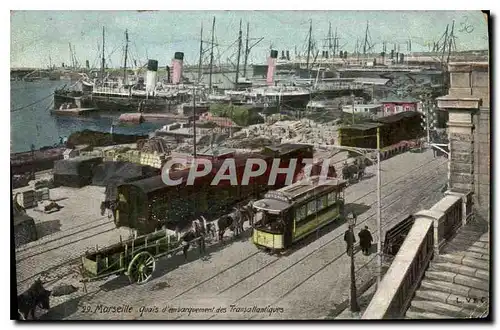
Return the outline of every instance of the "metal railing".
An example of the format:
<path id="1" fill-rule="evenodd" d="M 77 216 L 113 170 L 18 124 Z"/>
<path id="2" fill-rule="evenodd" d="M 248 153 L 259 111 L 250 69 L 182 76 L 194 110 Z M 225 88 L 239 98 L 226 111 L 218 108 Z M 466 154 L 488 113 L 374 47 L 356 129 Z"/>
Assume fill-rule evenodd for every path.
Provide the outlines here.
<path id="1" fill-rule="evenodd" d="M 424 217 L 420 218 L 417 217 L 414 224 L 386 274 L 362 317 L 364 319 L 383 319 L 388 318 L 397 319 L 403 317 L 424 274 L 428 266 L 433 255 L 434 247 L 434 232 L 433 221 Z"/>

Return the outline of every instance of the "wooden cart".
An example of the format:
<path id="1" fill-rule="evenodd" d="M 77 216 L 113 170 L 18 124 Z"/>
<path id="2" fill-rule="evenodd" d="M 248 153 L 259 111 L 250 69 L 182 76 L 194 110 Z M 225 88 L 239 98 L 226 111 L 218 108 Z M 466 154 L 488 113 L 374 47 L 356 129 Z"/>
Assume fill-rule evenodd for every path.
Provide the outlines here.
<path id="1" fill-rule="evenodd" d="M 80 282 L 88 282 L 102 279 L 117 274 L 124 274 L 128 276 L 131 283 L 144 284 L 151 278 L 155 268 L 156 259 L 164 256 L 173 255 L 182 250 L 182 240 L 178 240 L 176 236 L 169 235 L 167 231 L 160 231 L 141 236 L 109 246 L 91 253 L 88 252 L 82 256 L 82 264 L 81 271 L 83 278 Z"/>

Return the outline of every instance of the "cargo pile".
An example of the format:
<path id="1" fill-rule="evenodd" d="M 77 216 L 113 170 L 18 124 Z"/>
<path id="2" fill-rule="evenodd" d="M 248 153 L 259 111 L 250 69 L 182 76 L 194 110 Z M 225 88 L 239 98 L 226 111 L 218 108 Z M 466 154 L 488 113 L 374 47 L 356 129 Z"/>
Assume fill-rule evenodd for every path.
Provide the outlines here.
<path id="1" fill-rule="evenodd" d="M 148 138 L 148 136 L 142 135 L 136 135 L 114 134 L 100 132 L 88 130 L 85 130 L 80 132 L 76 132 L 70 135 L 66 144 L 68 148 L 73 148 L 74 146 L 82 144 L 86 144 L 92 146 L 108 146 L 116 144 L 120 144 L 135 143 L 139 140 Z"/>
<path id="2" fill-rule="evenodd" d="M 324 124 L 319 124 L 307 119 L 292 121 L 279 121 L 272 124 L 260 124 L 250 126 L 237 133 L 230 139 L 226 140 L 225 146 L 237 148 L 255 148 L 278 143 L 301 143 L 325 145 L 332 145 L 336 143 L 338 135 L 336 126 L 330 123 Z"/>
<path id="3" fill-rule="evenodd" d="M 79 188 L 91 184 L 93 175 L 93 168 L 101 163 L 102 163 L 102 157 L 83 157 L 81 156 L 65 160 L 65 159 L 55 162 L 54 167 L 54 186 L 63 186 Z"/>
<path id="4" fill-rule="evenodd" d="M 29 190 L 16 194 L 17 201 L 22 208 L 27 209 L 35 207 L 37 205 L 37 201 L 35 197 L 35 191 L 33 190 Z"/>

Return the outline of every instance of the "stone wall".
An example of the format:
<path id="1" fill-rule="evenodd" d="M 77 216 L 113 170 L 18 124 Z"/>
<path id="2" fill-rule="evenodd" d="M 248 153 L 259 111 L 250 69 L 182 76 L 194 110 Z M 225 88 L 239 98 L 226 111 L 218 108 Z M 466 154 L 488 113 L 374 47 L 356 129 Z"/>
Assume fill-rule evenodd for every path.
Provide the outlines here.
<path id="1" fill-rule="evenodd" d="M 474 190 L 475 202 L 483 212 L 489 211 L 490 205 L 490 169 L 490 143 L 491 139 L 490 134 L 490 108 L 481 108 L 474 117 L 474 124 L 475 128 L 474 133 L 474 138 L 475 142 L 474 149 Z"/>
<path id="2" fill-rule="evenodd" d="M 489 69 L 488 63 L 450 63 L 449 67 L 450 77 L 450 87 L 448 95 L 438 98 L 438 107 L 449 112 L 448 130 L 450 143 L 449 180 L 449 190 L 460 192 L 473 191 L 475 208 L 486 218 L 490 207 L 490 122 Z"/>

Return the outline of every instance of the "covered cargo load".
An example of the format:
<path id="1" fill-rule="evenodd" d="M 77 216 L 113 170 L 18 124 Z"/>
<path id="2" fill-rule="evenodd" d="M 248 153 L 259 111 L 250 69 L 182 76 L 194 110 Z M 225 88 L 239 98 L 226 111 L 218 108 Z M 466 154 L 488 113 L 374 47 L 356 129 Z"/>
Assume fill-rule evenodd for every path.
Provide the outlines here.
<path id="1" fill-rule="evenodd" d="M 75 157 L 75 158 L 60 160 L 54 163 L 54 185 L 59 186 L 66 186 L 79 188 L 92 183 L 93 172 L 93 168 L 103 162 L 101 157 Z"/>

